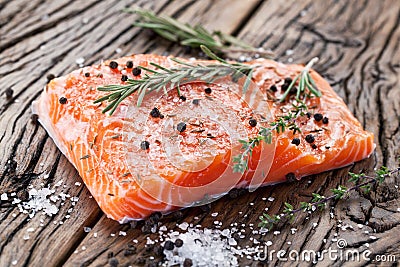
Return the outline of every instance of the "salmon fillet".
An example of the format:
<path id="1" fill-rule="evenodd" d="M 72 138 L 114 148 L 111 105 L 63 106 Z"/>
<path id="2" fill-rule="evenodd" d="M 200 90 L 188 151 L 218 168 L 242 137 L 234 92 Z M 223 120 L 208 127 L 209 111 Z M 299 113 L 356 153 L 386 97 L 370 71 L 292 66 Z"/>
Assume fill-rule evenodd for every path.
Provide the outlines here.
<path id="1" fill-rule="evenodd" d="M 232 157 L 239 152 L 238 139 L 255 137 L 262 125 L 276 119 L 292 108 L 290 100 L 282 103 L 277 101 L 284 93 L 280 89 L 286 77 L 294 78 L 304 67 L 300 65 L 288 65 L 265 59 L 260 59 L 246 63 L 260 65 L 253 73 L 253 83 L 259 88 L 257 98 L 245 100 L 222 83 L 212 84 L 194 82 L 180 86 L 181 98 L 175 90 L 165 92 L 155 92 L 147 96 L 140 107 L 135 106 L 138 98 L 135 93 L 122 101 L 113 115 L 101 113 L 108 103 L 93 104 L 95 100 L 104 96 L 105 92 L 97 91 L 96 87 L 111 84 L 126 84 L 121 80 L 122 74 L 136 80 L 146 73 L 132 75 L 132 69 L 138 66 L 150 67 L 149 61 L 165 67 L 176 65 L 169 57 L 153 55 L 133 55 L 114 60 L 119 66 L 111 69 L 109 61 L 96 65 L 82 68 L 62 77 L 51 80 L 38 100 L 33 105 L 33 110 L 57 146 L 75 167 L 98 204 L 107 216 L 122 223 L 132 220 L 145 218 L 157 211 L 167 213 L 180 207 L 200 204 L 221 196 L 234 187 L 255 187 L 278 183 L 345 166 L 370 156 L 374 149 L 373 134 L 364 130 L 341 99 L 324 79 L 313 70 L 309 72 L 323 96 L 308 99 L 309 113 L 295 120 L 302 132 L 285 131 L 275 135 L 271 144 L 262 143 L 254 148 L 245 173 L 234 173 L 232 169 Z M 249 119 L 260 115 L 257 125 L 249 125 Z M 254 114 L 254 107 L 258 107 L 264 115 Z M 323 120 L 312 116 L 318 113 L 324 116 Z M 313 138 L 311 143 L 306 137 L 311 134 Z M 204 64 L 208 61 L 197 61 Z"/>

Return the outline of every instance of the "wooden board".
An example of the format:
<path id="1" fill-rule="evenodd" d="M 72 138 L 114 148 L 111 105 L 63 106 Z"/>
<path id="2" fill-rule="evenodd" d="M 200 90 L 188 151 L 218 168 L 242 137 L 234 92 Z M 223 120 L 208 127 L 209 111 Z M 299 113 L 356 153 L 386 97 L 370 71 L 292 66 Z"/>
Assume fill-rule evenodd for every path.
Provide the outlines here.
<path id="1" fill-rule="evenodd" d="M 40 95 L 48 74 L 63 75 L 77 68 L 76 59 L 83 57 L 86 65 L 132 53 L 163 53 L 187 56 L 185 49 L 156 37 L 150 33 L 131 26 L 136 15 L 120 12 L 123 7 L 142 6 L 164 14 L 172 15 L 185 22 L 201 23 L 208 29 L 218 29 L 237 35 L 251 44 L 273 50 L 281 62 L 305 62 L 317 55 L 321 59 L 316 68 L 342 97 L 366 129 L 375 133 L 376 152 L 373 157 L 349 167 L 310 177 L 300 182 L 259 189 L 233 200 L 226 196 L 213 204 L 209 213 L 197 208 L 184 210 L 184 221 L 210 228 L 215 220 L 223 221 L 225 227 L 232 223 L 258 224 L 258 216 L 267 206 L 271 214 L 277 213 L 285 200 L 295 204 L 301 201 L 308 201 L 312 192 L 329 195 L 329 189 L 346 183 L 346 173 L 368 170 L 382 164 L 393 168 L 400 154 L 400 74 L 400 5 L 398 1 L 242 1 L 238 0 L 200 1 L 106 1 L 75 1 L 1 0 L 0 7 L 0 193 L 18 192 L 18 197 L 23 197 L 29 184 L 37 188 L 63 183 L 57 190 L 80 198 L 74 207 L 72 200 L 56 202 L 60 210 L 54 217 L 36 215 L 31 220 L 8 201 L 0 201 L 0 266 L 84 266 L 102 266 L 107 265 L 111 251 L 121 265 L 136 265 L 136 259 L 146 252 L 143 244 L 147 236 L 138 229 L 130 229 L 129 225 L 121 225 L 106 218 L 83 185 L 74 185 L 82 181 L 75 169 L 59 151 L 41 126 L 31 122 L 30 104 Z M 353 193 L 348 201 L 332 203 L 332 208 L 311 216 L 299 215 L 293 225 L 279 226 L 280 235 L 275 236 L 271 233 L 257 239 L 274 242 L 269 249 L 322 250 L 335 246 L 335 238 L 345 238 L 351 248 L 363 251 L 368 243 L 373 255 L 390 253 L 400 258 L 400 214 L 397 210 L 400 205 L 399 176 L 388 179 L 376 192 L 369 196 Z M 374 262 L 332 262 L 326 259 L 316 265 L 354 265 L 377 264 Z M 134 238 L 139 241 L 138 253 L 124 257 L 124 251 Z M 252 245 L 248 231 L 245 238 L 238 241 L 241 246 Z M 7 100 L 3 93 L 10 87 L 14 92 L 13 100 Z M 260 263 L 243 258 L 240 264 L 255 266 Z M 167 218 L 164 222 L 170 229 L 174 229 L 175 221 Z M 340 225 L 352 225 L 355 230 L 341 230 Z M 275 259 L 270 264 L 292 265 Z M 274 197 L 274 202 L 261 201 L 263 197 Z M 373 239 L 363 231 L 370 231 L 377 239 Z M 127 231 L 127 236 L 118 236 L 119 231 Z M 361 231 L 356 224 L 367 224 Z M 82 227 L 92 227 L 88 234 Z M 209 215 L 214 212 L 220 213 L 214 218 Z M 291 234 L 291 228 L 297 228 L 296 234 Z M 299 265 L 308 265 L 312 263 L 303 262 Z"/>

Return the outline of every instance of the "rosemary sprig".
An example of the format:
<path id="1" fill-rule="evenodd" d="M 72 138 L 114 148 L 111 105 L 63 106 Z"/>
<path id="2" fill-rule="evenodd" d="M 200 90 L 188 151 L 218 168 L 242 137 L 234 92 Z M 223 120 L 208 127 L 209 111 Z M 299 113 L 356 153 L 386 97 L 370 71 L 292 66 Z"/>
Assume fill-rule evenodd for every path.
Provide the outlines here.
<path id="1" fill-rule="evenodd" d="M 242 41 L 233 36 L 224 33 L 220 31 L 208 32 L 203 26 L 199 25 L 192 26 L 186 23 L 182 23 L 171 17 L 164 15 L 159 16 L 148 10 L 138 8 L 133 10 L 129 9 L 124 9 L 124 11 L 131 13 L 135 13 L 139 16 L 139 20 L 133 24 L 135 26 L 150 29 L 162 37 L 170 41 L 179 43 L 179 44 L 195 48 L 199 48 L 203 44 L 215 52 L 230 53 L 242 53 L 259 54 L 265 57 L 272 57 L 272 52 L 255 48 L 245 42 Z"/>
<path id="2" fill-rule="evenodd" d="M 129 96 L 137 92 L 139 96 L 138 98 L 137 105 L 140 106 L 146 94 L 155 91 L 163 90 L 167 93 L 167 87 L 172 88 L 176 87 L 180 96 L 179 86 L 181 84 L 193 81 L 203 81 L 209 83 L 221 78 L 230 76 L 234 81 L 245 75 L 247 76 L 243 86 L 244 93 L 250 84 L 252 71 L 256 66 L 238 63 L 230 63 L 214 54 L 206 46 L 199 46 L 205 54 L 219 63 L 206 65 L 200 64 L 192 64 L 188 62 L 184 62 L 176 58 L 170 59 L 179 64 L 179 66 L 170 68 L 161 66 L 155 63 L 150 63 L 150 65 L 156 68 L 155 70 L 140 66 L 138 67 L 148 72 L 144 74 L 142 78 L 138 79 L 128 79 L 124 85 L 117 84 L 101 86 L 96 89 L 100 91 L 109 92 L 109 94 L 94 101 L 94 103 L 100 103 L 104 101 L 112 102 L 102 111 L 104 113 L 109 111 L 109 114 L 112 115 L 120 103 Z"/>
<path id="3" fill-rule="evenodd" d="M 272 216 L 266 213 L 264 213 L 259 217 L 261 221 L 259 227 L 270 229 L 275 225 L 284 219 L 288 219 L 292 221 L 297 213 L 302 212 L 312 212 L 318 209 L 324 209 L 329 201 L 343 199 L 347 197 L 351 191 L 361 190 L 365 193 L 369 193 L 373 185 L 375 184 L 379 185 L 383 183 L 385 179 L 396 173 L 400 173 L 400 167 L 390 170 L 386 167 L 382 166 L 381 168 L 375 171 L 375 176 L 371 176 L 363 173 L 357 174 L 349 172 L 350 177 L 349 182 L 351 182 L 355 185 L 349 188 L 342 185 L 330 190 L 333 194 L 327 197 L 316 193 L 312 193 L 312 198 L 310 202 L 300 202 L 299 207 L 295 209 L 292 204 L 285 202 L 282 214 Z"/>
<path id="4" fill-rule="evenodd" d="M 301 73 L 294 78 L 285 92 L 282 96 L 280 100 L 280 102 L 284 102 L 286 98 L 294 87 L 297 81 L 299 80 L 298 87 L 297 85 L 296 92 L 296 99 L 300 99 L 301 94 L 302 95 L 307 96 L 311 94 L 317 97 L 321 97 L 321 93 L 318 89 L 316 85 L 309 72 L 311 68 L 319 59 L 317 57 L 313 57 L 315 58 L 311 59 L 301 72 Z"/>
<path id="5" fill-rule="evenodd" d="M 251 158 L 254 147 L 258 146 L 262 141 L 268 144 L 272 143 L 272 136 L 273 132 L 282 133 L 289 129 L 295 134 L 297 132 L 302 132 L 296 123 L 296 119 L 300 116 L 304 116 L 308 109 L 307 105 L 305 103 L 306 99 L 312 96 L 319 97 L 323 94 L 316 87 L 315 83 L 309 73 L 311 68 L 319 58 L 313 58 L 305 67 L 298 76 L 295 77 L 290 84 L 281 98 L 279 102 L 285 101 L 289 93 L 298 81 L 298 85 L 295 98 L 296 104 L 292 104 L 293 109 L 286 114 L 278 118 L 278 120 L 270 123 L 270 127 L 260 127 L 260 130 L 257 136 L 248 140 L 238 140 L 242 145 L 242 150 L 243 152 L 233 158 L 234 165 L 233 167 L 233 171 L 243 173 L 248 169 L 248 162 Z"/>

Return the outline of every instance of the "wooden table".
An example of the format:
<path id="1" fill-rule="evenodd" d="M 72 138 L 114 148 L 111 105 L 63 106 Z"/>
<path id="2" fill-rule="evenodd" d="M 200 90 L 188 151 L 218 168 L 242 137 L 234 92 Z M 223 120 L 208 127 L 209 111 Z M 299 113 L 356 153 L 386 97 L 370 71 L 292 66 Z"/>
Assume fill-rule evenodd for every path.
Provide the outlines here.
<path id="1" fill-rule="evenodd" d="M 222 221 L 226 227 L 232 222 L 257 224 L 259 215 L 268 206 L 270 214 L 276 214 L 285 201 L 296 203 L 309 200 L 312 192 L 330 195 L 330 189 L 346 182 L 347 171 L 367 171 L 382 164 L 395 168 L 400 146 L 400 5 L 399 1 L 311 1 L 279 1 L 235 0 L 171 1 L 69 0 L 0 0 L 0 194 L 6 192 L 12 201 L 0 201 L 0 266 L 107 266 L 110 257 L 115 257 L 121 266 L 135 265 L 138 257 L 146 253 L 144 243 L 147 236 L 138 229 L 130 229 L 130 225 L 120 225 L 104 216 L 84 185 L 76 170 L 60 152 L 41 126 L 31 122 L 31 103 L 38 97 L 47 81 L 47 74 L 63 75 L 77 68 L 76 60 L 83 56 L 85 65 L 134 53 L 150 53 L 189 56 L 182 47 L 153 36 L 149 32 L 130 26 L 137 17 L 120 11 L 125 7 L 143 6 L 158 13 L 171 15 L 185 22 L 200 23 L 209 29 L 219 29 L 237 36 L 256 46 L 272 49 L 280 61 L 304 63 L 317 55 L 321 59 L 315 67 L 330 83 L 367 130 L 375 133 L 376 152 L 373 157 L 345 168 L 309 177 L 298 182 L 259 189 L 252 193 L 245 194 L 234 200 L 226 197 L 212 204 L 211 211 L 207 212 L 194 208 L 183 211 L 185 221 L 211 228 L 214 220 Z M 270 249 L 322 250 L 335 246 L 335 238 L 346 238 L 349 247 L 363 252 L 369 245 L 372 255 L 393 254 L 400 260 L 400 199 L 398 186 L 400 179 L 399 175 L 389 179 L 368 197 L 353 192 L 348 200 L 331 203 L 332 207 L 313 215 L 301 214 L 292 225 L 278 226 L 279 235 L 269 234 L 258 239 L 274 241 Z M 58 190 L 80 198 L 74 207 L 69 199 L 62 206 L 58 200 L 59 212 L 52 217 L 43 216 L 39 213 L 31 219 L 25 214 L 19 212 L 10 195 L 14 191 L 21 200 L 25 197 L 28 185 L 38 188 L 53 186 L 59 182 L 63 185 Z M 367 261 L 334 263 L 326 259 L 316 265 L 359 265 L 368 264 L 389 265 L 394 263 L 376 263 Z M 139 241 L 137 254 L 124 256 L 124 251 L 134 238 Z M 251 245 L 251 231 L 246 231 L 246 238 L 238 240 L 241 246 Z M 275 257 L 270 264 L 287 265 L 311 265 L 311 263 L 278 262 Z M 7 100 L 4 93 L 9 87 L 15 92 L 11 100 Z M 243 258 L 240 264 L 254 266 L 260 263 Z M 163 221 L 170 229 L 174 229 L 174 220 L 168 218 Z M 274 197 L 274 202 L 262 201 L 263 197 Z M 348 224 L 354 227 L 344 231 L 340 227 Z M 127 231 L 127 236 L 118 236 L 119 231 Z M 368 224 L 359 230 L 357 224 Z M 214 211 L 219 213 L 217 217 L 210 216 Z M 83 227 L 92 227 L 88 234 Z M 290 228 L 296 228 L 297 232 L 293 235 Z"/>

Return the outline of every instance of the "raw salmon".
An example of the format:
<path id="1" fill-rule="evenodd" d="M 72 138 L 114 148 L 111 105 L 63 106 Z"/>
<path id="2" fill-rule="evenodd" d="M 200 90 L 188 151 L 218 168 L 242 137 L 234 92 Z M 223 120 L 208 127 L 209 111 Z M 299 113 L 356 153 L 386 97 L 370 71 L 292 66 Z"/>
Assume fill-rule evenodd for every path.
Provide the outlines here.
<path id="1" fill-rule="evenodd" d="M 274 136 L 272 144 L 263 143 L 254 148 L 245 173 L 234 173 L 232 169 L 232 157 L 240 151 L 237 140 L 255 137 L 261 126 L 275 120 L 293 107 L 290 100 L 281 103 L 277 101 L 283 94 L 281 87 L 287 77 L 293 78 L 303 69 L 302 65 L 287 65 L 270 60 L 260 59 L 245 64 L 260 65 L 253 73 L 253 82 L 259 95 L 252 99 L 246 99 L 233 91 L 223 83 L 209 84 L 202 82 L 194 82 L 180 86 L 181 98 L 175 90 L 148 94 L 140 107 L 135 106 L 138 98 L 135 93 L 123 101 L 112 115 L 101 113 L 108 103 L 94 104 L 95 100 L 107 94 L 95 88 L 110 84 L 125 84 L 122 74 L 136 80 L 146 74 L 143 70 L 139 73 L 136 66 L 151 67 L 148 62 L 153 62 L 165 67 L 176 65 L 169 57 L 150 55 L 133 55 L 76 70 L 65 76 L 54 79 L 47 85 L 39 100 L 34 103 L 33 108 L 40 121 L 61 151 L 77 169 L 83 180 L 100 207 L 108 217 L 123 223 L 133 219 L 142 219 L 157 211 L 166 213 L 180 207 L 200 204 L 222 195 L 234 187 L 254 187 L 278 183 L 345 166 L 370 156 L 374 149 L 373 134 L 364 130 L 340 98 L 323 78 L 314 71 L 310 73 L 323 96 L 308 99 L 309 113 L 295 120 L 302 132 L 285 131 Z M 263 114 L 254 114 L 257 107 Z M 258 123 L 248 123 L 255 118 Z M 198 61 L 204 64 L 208 61 Z"/>

